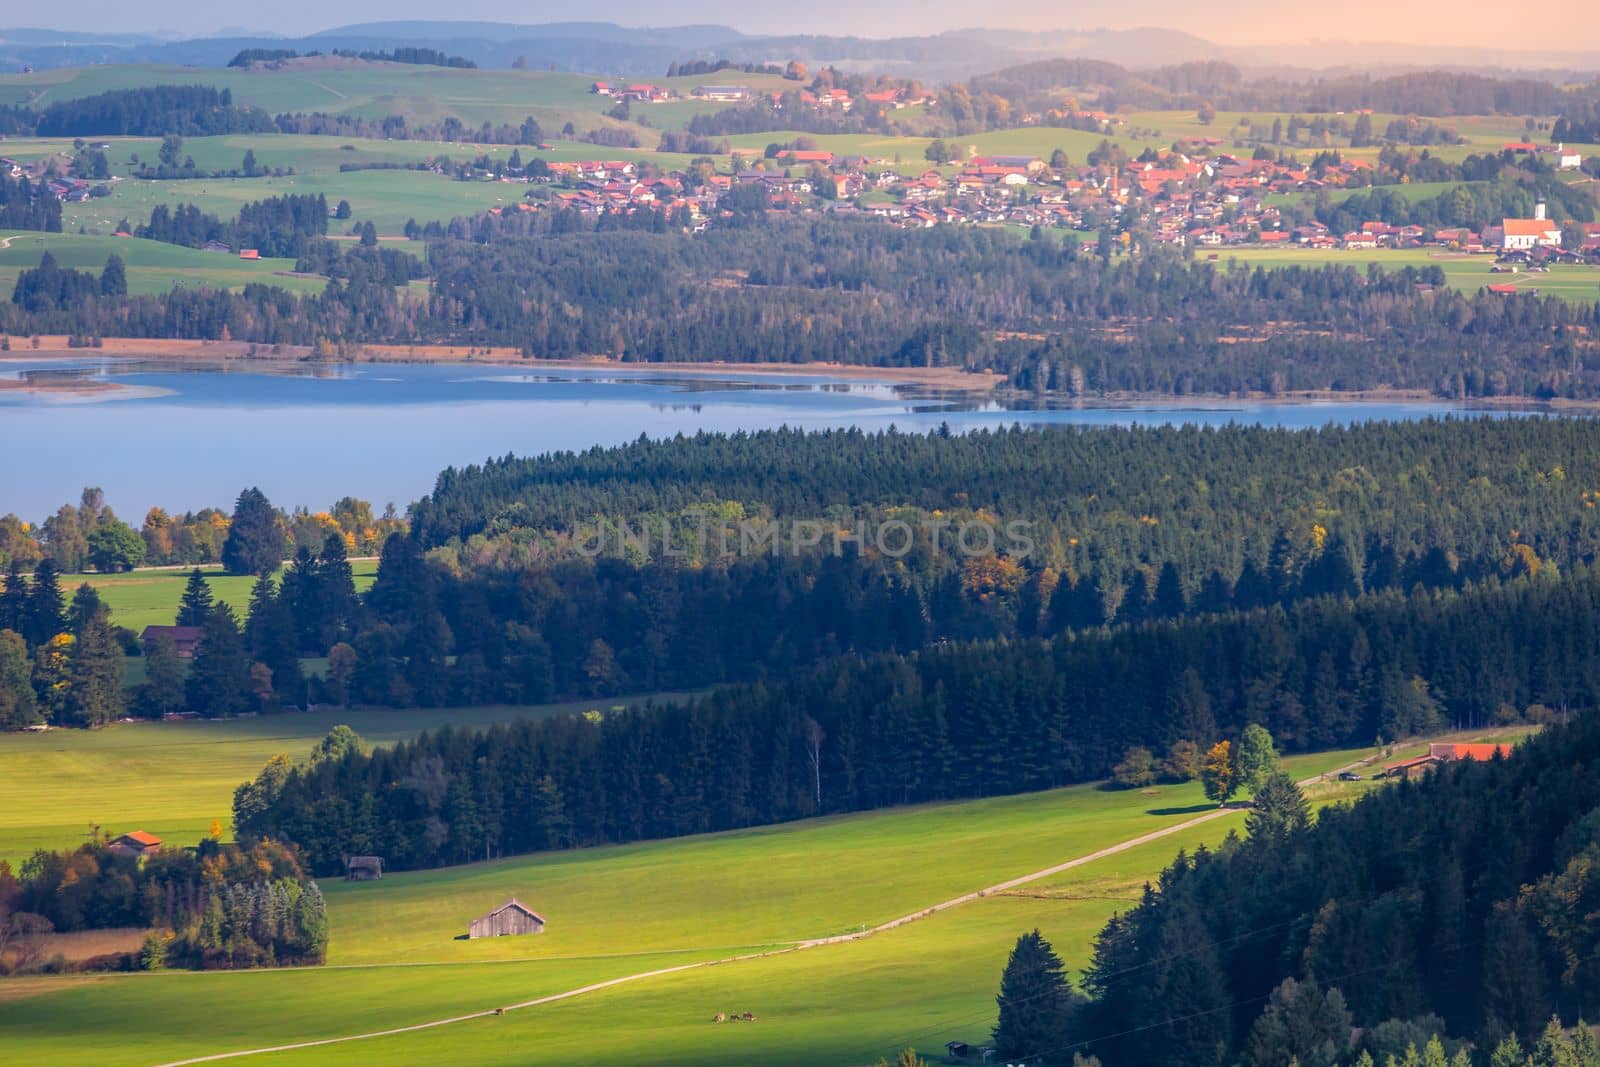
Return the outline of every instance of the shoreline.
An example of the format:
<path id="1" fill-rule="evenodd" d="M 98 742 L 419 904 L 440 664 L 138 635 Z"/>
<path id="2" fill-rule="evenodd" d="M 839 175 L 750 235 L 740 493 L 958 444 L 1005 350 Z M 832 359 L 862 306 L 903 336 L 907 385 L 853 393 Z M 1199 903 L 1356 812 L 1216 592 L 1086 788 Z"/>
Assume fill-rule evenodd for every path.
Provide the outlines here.
<path id="1" fill-rule="evenodd" d="M 803 376 L 877 382 L 974 394 L 990 394 L 1004 384 L 1005 376 L 990 372 L 970 372 L 960 368 L 881 368 L 855 364 L 706 361 L 634 362 L 594 356 L 568 359 L 524 358 L 519 350 L 509 347 L 446 345 L 360 345 L 326 356 L 316 356 L 310 346 L 264 345 L 249 342 L 104 338 L 100 348 L 69 347 L 66 335 L 44 335 L 38 347 L 19 347 L 15 338 L 11 350 L 0 353 L 0 372 L 7 363 L 41 359 L 161 359 L 223 366 L 242 363 L 271 363 L 314 366 L 321 364 L 431 364 L 507 367 L 547 370 L 571 369 L 639 374 L 775 376 Z M 45 393 L 61 391 L 101 392 L 120 388 L 113 383 L 66 383 L 62 385 L 0 382 L 0 389 Z"/>
<path id="2" fill-rule="evenodd" d="M 876 367 L 859 364 L 713 361 L 631 362 L 596 356 L 567 359 L 525 358 L 512 347 L 444 345 L 360 345 L 332 355 L 315 356 L 310 346 L 262 345 L 253 342 L 106 338 L 98 348 L 70 347 L 66 335 L 43 335 L 38 348 L 16 346 L 0 353 L 0 375 L 4 375 L 7 363 L 37 360 L 94 359 L 166 360 L 224 367 L 248 363 L 306 366 L 353 364 L 417 364 L 498 367 L 545 371 L 578 370 L 647 375 L 829 378 L 1016 401 L 1040 401 L 1053 410 L 1092 409 L 1367 403 L 1401 403 L 1431 405 L 1462 411 L 1536 411 L 1600 414 L 1600 400 L 1511 396 L 1456 399 L 1441 397 L 1424 389 L 1382 388 L 1355 390 L 1310 389 L 1271 394 L 1264 392 L 1181 394 L 1110 392 L 1077 398 L 1037 394 L 1010 387 L 1002 374 L 951 367 L 928 368 Z M 164 392 L 115 382 L 82 381 L 32 382 L 0 376 L 0 395 L 21 393 L 63 400 L 135 399 Z"/>

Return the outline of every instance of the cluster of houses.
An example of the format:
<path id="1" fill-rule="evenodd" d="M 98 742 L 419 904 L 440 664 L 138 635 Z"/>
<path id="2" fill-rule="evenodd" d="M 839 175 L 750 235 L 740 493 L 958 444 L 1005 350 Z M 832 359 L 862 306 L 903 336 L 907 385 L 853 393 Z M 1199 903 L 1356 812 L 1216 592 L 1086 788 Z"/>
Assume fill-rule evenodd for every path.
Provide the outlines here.
<path id="1" fill-rule="evenodd" d="M 854 95 L 846 88 L 803 88 L 795 90 L 801 106 L 814 111 L 847 113 L 864 103 L 875 104 L 887 110 L 895 110 L 931 102 L 933 96 L 925 93 L 914 95 L 901 86 L 865 91 Z M 770 106 L 780 110 L 785 106 L 786 93 L 782 91 L 759 92 L 750 86 L 735 84 L 706 84 L 697 86 L 688 93 L 689 99 L 718 103 L 735 104 L 749 103 L 764 97 Z M 614 85 L 603 80 L 591 84 L 591 93 L 624 101 L 644 103 L 660 103 L 682 98 L 669 88 L 651 84 Z"/>
<path id="2" fill-rule="evenodd" d="M 586 213 L 687 210 L 697 226 L 708 225 L 723 209 L 722 198 L 736 188 L 759 187 L 773 209 L 868 215 L 909 227 L 980 223 L 1096 230 L 1136 207 L 1152 242 L 1204 249 L 1249 245 L 1361 250 L 1428 247 L 1500 256 L 1505 271 L 1550 260 L 1600 258 L 1600 224 L 1582 224 L 1579 248 L 1564 248 L 1563 226 L 1549 219 L 1542 204 L 1530 219 L 1508 218 L 1479 232 L 1460 227 L 1432 228 L 1371 220 L 1348 232 L 1335 232 L 1318 220 L 1295 222 L 1280 205 L 1291 201 L 1277 194 L 1314 194 L 1321 190 L 1365 184 L 1372 164 L 1355 159 L 1314 171 L 1301 164 L 1217 154 L 1193 157 L 1175 153 L 1157 161 L 1053 167 L 1037 156 L 997 155 L 971 157 L 956 169 L 932 167 L 911 175 L 889 163 L 812 148 L 784 148 L 757 164 L 732 173 L 643 175 L 632 161 L 549 162 L 549 180 L 562 186 L 545 203 Z M 540 210 L 540 203 L 529 202 L 521 210 Z"/>
<path id="3" fill-rule="evenodd" d="M 65 178 L 52 175 L 39 178 L 42 191 L 60 201 L 76 203 L 86 201 L 90 198 L 91 182 L 78 178 Z M 42 168 L 31 168 L 14 159 L 0 157 L 0 173 L 14 179 L 26 177 Z"/>

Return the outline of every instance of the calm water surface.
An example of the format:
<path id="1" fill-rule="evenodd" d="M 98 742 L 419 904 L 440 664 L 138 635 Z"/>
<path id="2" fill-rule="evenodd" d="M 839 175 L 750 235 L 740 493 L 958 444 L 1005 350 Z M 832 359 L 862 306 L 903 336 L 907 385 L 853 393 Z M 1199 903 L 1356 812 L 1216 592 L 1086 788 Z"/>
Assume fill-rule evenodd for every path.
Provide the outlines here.
<path id="1" fill-rule="evenodd" d="M 946 423 L 956 430 L 1023 424 L 1223 424 L 1237 421 L 1292 428 L 1381 419 L 1414 419 L 1460 410 L 1447 404 L 1358 402 L 1279 404 L 1235 402 L 1034 410 L 873 381 L 796 375 L 689 374 L 628 368 L 525 371 L 513 365 L 280 364 L 216 367 L 172 362 L 87 358 L 0 361 L 0 378 L 113 382 L 124 388 L 92 398 L 72 393 L 0 392 L 0 510 L 39 520 L 88 485 L 100 486 L 123 516 L 135 522 L 152 503 L 177 511 L 230 503 L 243 486 L 257 485 L 278 505 L 323 508 L 345 494 L 401 507 L 430 490 L 438 470 L 498 456 L 617 444 L 640 437 L 791 426 L 931 429 Z"/>

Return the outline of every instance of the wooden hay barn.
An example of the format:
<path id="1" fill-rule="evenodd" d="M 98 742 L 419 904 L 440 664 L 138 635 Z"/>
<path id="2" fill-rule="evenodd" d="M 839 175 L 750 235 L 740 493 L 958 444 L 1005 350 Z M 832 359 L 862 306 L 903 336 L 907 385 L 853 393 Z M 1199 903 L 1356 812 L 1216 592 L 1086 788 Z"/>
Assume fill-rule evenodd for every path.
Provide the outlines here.
<path id="1" fill-rule="evenodd" d="M 484 937 L 535 934 L 543 933 L 546 919 L 514 898 L 499 907 L 470 923 L 468 936 L 470 940 Z"/>
<path id="2" fill-rule="evenodd" d="M 360 856 L 352 855 L 345 858 L 347 873 L 347 880 L 351 881 L 372 880 L 382 879 L 382 857 L 372 856 Z"/>

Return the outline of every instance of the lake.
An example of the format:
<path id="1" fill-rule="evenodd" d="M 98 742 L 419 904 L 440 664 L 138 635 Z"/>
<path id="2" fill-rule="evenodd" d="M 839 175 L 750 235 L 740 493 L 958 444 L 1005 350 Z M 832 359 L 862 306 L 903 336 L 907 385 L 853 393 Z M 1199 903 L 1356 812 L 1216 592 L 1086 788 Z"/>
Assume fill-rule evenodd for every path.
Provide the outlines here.
<path id="1" fill-rule="evenodd" d="M 929 430 L 946 423 L 956 430 L 1021 424 L 1223 424 L 1235 421 L 1287 427 L 1426 417 L 1463 410 L 1446 403 L 1342 402 L 1283 404 L 1219 401 L 1031 410 L 1031 404 L 948 394 L 870 379 L 622 367 L 529 370 L 505 364 L 208 364 L 85 356 L 0 361 L 0 379 L 117 384 L 105 393 L 0 391 L 0 509 L 37 522 L 89 486 L 101 486 L 114 509 L 136 525 L 151 504 L 175 511 L 229 505 L 243 487 L 259 486 L 278 506 L 324 508 L 345 494 L 401 508 L 431 489 L 438 470 L 500 456 L 618 444 L 646 435 L 793 427 Z"/>

